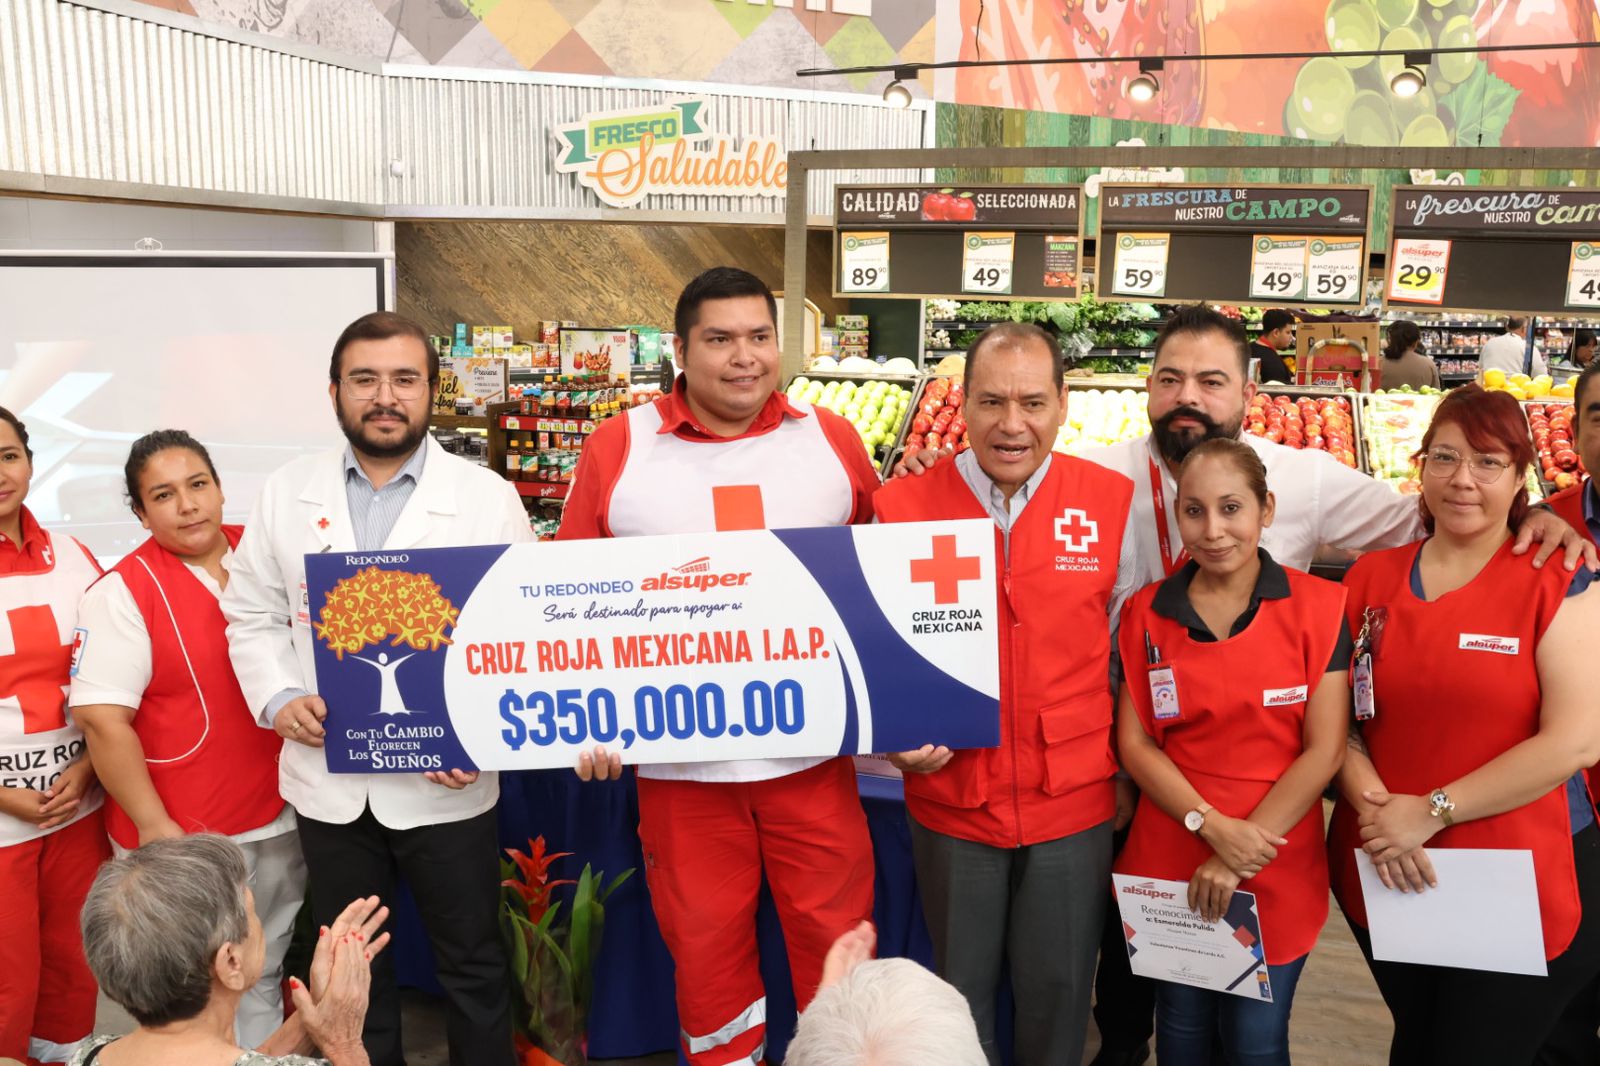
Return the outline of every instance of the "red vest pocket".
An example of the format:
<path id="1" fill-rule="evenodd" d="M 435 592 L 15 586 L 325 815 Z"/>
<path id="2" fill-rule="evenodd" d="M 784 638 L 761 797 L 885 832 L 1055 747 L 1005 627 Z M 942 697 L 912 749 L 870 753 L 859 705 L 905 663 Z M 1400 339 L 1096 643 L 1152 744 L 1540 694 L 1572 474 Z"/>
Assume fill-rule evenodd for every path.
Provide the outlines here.
<path id="1" fill-rule="evenodd" d="M 985 765 L 986 749 L 956 751 L 951 760 L 945 767 L 931 774 L 905 774 L 905 791 L 919 799 L 949 807 L 971 809 L 983 806 L 987 799 L 989 774 Z"/>
<path id="2" fill-rule="evenodd" d="M 1062 795 L 1104 780 L 1114 774 L 1116 768 L 1110 751 L 1110 731 L 1112 723 L 1112 707 L 1109 693 L 1102 690 L 1044 707 L 1038 712 L 1045 749 L 1045 774 L 1044 791 L 1051 796 Z"/>

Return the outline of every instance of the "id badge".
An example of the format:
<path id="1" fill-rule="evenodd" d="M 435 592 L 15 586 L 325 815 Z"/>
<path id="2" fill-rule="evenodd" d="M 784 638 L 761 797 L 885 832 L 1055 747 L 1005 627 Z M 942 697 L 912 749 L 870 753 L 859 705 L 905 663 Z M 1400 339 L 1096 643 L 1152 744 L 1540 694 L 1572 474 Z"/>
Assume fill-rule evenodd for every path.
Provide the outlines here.
<path id="1" fill-rule="evenodd" d="M 1180 716 L 1180 708 L 1174 670 L 1168 665 L 1157 665 L 1150 668 L 1148 674 L 1154 716 L 1156 720 L 1170 720 Z"/>
<path id="2" fill-rule="evenodd" d="M 1359 721 L 1371 720 L 1375 715 L 1375 698 L 1371 652 L 1363 652 L 1356 657 L 1353 670 L 1354 716 Z"/>

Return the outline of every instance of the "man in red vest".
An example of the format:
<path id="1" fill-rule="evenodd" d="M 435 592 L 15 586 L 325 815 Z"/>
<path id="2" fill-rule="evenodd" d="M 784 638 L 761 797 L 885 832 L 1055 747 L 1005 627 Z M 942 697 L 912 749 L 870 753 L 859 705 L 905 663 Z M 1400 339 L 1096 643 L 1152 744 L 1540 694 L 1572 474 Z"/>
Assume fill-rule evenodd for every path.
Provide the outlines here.
<path id="1" fill-rule="evenodd" d="M 683 1055 L 695 1066 L 762 1063 L 767 1005 L 759 968 L 755 916 L 764 873 L 781 919 L 797 1005 L 803 1009 L 818 989 L 826 954 L 836 938 L 871 916 L 874 872 L 872 850 L 850 758 L 769 759 L 642 766 L 638 778 L 639 831 L 653 908 L 674 963 Z M 678 298 L 675 321 L 681 377 L 664 398 L 602 423 L 584 447 L 557 540 L 850 524 L 869 520 L 877 478 L 856 429 L 832 412 L 788 399 L 780 389 L 775 299 L 763 281 L 742 270 L 719 266 L 693 279 Z M 579 776 L 605 779 L 620 774 L 620 757 L 598 749 L 580 760 Z"/>
<path id="2" fill-rule="evenodd" d="M 1600 547 L 1600 490 L 1596 489 L 1593 476 L 1600 467 L 1600 362 L 1592 362 L 1575 378 L 1573 430 L 1574 439 L 1586 476 L 1577 485 L 1551 496 L 1547 502 L 1549 507 L 1575 529 L 1585 532 Z"/>
<path id="3" fill-rule="evenodd" d="M 955 752 L 930 746 L 890 756 L 904 774 L 918 882 L 940 974 L 966 996 L 991 1062 L 997 1062 L 995 998 L 1006 959 L 1015 1000 L 1015 1063 L 1024 1066 L 1080 1062 L 1089 1022 L 1090 995 L 1110 874 L 1113 824 L 1118 812 L 1110 738 L 1113 715 L 1111 656 L 1113 621 L 1123 599 L 1136 588 L 1128 518 L 1134 485 L 1128 477 L 1089 462 L 1050 451 L 1066 413 L 1062 350 L 1052 336 L 1034 325 L 1001 324 L 984 331 L 968 354 L 963 385 L 970 451 L 942 459 L 922 476 L 897 479 L 880 488 L 873 505 L 882 522 L 991 517 L 1000 561 L 1001 741 L 997 748 Z"/>

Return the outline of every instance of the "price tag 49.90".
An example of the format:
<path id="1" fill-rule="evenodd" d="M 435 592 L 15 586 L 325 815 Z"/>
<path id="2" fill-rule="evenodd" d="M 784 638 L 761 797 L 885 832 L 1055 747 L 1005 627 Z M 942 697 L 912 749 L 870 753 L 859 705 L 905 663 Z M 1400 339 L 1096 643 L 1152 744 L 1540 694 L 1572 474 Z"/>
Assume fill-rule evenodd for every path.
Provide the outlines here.
<path id="1" fill-rule="evenodd" d="M 1566 305 L 1577 307 L 1600 307 L 1600 243 L 1586 242 L 1573 242 L 1567 284 Z"/>
<path id="2" fill-rule="evenodd" d="M 1426 239 L 1396 239 L 1391 249 L 1387 297 L 1389 301 L 1442 305 L 1451 247 L 1450 240 Z"/>
<path id="3" fill-rule="evenodd" d="M 885 231 L 848 232 L 840 237 L 840 267 L 839 292 L 889 292 L 889 278 L 890 234 Z"/>
<path id="4" fill-rule="evenodd" d="M 1253 241 L 1249 296 L 1253 299 L 1276 300 L 1302 300 L 1305 295 L 1307 244 L 1309 239 L 1302 237 L 1257 235 Z"/>
<path id="5" fill-rule="evenodd" d="M 1157 298 L 1164 296 L 1165 292 L 1170 235 L 1163 233 L 1142 233 L 1128 232 L 1117 237 L 1111 292 L 1120 295 L 1130 295 Z"/>
<path id="6" fill-rule="evenodd" d="M 969 293 L 1010 294 L 1012 290 L 1015 234 L 1007 232 L 967 232 L 964 238 L 961 292 Z"/>

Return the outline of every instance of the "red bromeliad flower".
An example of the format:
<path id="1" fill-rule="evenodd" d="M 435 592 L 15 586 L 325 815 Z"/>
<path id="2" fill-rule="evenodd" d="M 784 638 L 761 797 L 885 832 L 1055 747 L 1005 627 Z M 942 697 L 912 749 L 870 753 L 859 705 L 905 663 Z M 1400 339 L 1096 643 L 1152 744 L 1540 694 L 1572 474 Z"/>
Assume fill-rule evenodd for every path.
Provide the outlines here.
<path id="1" fill-rule="evenodd" d="M 556 860 L 568 856 L 572 853 L 558 853 L 546 854 L 545 840 L 540 836 L 529 840 L 527 854 L 514 849 L 506 849 L 507 854 L 518 869 L 520 876 L 502 881 L 502 886 L 514 890 L 526 905 L 528 919 L 536 924 L 549 908 L 551 892 L 559 886 L 575 884 L 572 880 L 549 880 L 549 866 Z"/>

